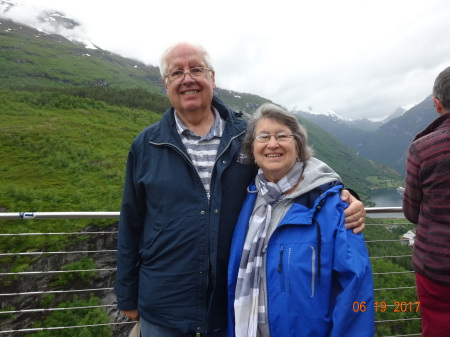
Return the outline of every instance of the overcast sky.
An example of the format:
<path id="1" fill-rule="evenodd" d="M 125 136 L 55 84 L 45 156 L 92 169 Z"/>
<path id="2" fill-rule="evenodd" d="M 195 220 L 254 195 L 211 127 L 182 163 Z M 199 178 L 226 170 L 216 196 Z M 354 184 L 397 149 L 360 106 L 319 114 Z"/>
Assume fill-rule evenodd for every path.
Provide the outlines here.
<path id="1" fill-rule="evenodd" d="M 343 117 L 381 119 L 394 112 L 398 107 L 418 103 L 429 95 L 435 78 L 440 71 L 450 65 L 450 7 L 447 0 L 379 0 L 375 1 L 353 0 L 238 0 L 217 1 L 199 0 L 192 2 L 176 0 L 151 1 L 147 0 L 21 0 L 26 2 L 62 11 L 82 24 L 83 30 L 90 40 L 101 48 L 154 65 L 158 65 L 160 53 L 166 47 L 181 40 L 201 43 L 211 53 L 216 73 L 216 84 L 222 88 L 259 95 L 287 108 L 318 112 L 333 110 Z"/>

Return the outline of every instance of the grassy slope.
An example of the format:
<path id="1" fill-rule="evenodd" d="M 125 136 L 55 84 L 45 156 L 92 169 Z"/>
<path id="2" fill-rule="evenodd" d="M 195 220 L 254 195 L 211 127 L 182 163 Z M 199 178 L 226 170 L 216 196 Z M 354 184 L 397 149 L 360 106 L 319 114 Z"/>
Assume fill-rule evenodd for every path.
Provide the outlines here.
<path id="1" fill-rule="evenodd" d="M 159 114 L 169 105 L 163 94 L 158 104 L 142 105 L 131 100 L 143 101 L 137 95 L 125 90 L 136 87 L 154 97 L 162 92 L 158 69 L 102 50 L 88 50 L 59 36 L 43 34 L 29 28 L 16 25 L 9 21 L 1 20 L 0 39 L 0 88 L 5 88 L 1 91 L 0 110 L 2 117 L 0 141 L 3 149 L 0 155 L 0 208 L 8 212 L 29 211 L 61 211 L 118 210 L 127 150 L 134 136 L 146 126 L 159 119 Z M 400 178 L 392 172 L 358 157 L 350 150 L 312 123 L 302 121 L 309 131 L 311 143 L 318 157 L 331 165 L 342 177 L 345 184 L 360 192 L 366 190 L 374 180 L 382 181 L 387 176 L 395 179 Z M 252 113 L 261 103 L 269 100 L 253 95 L 218 89 L 218 95 L 235 109 Z M 49 89 L 56 87 L 69 91 L 58 92 Z M 102 87 L 106 90 L 103 96 L 98 95 Z M 85 92 L 74 92 L 76 88 Z"/>
<path id="2" fill-rule="evenodd" d="M 11 211 L 35 210 L 62 211 L 110 211 L 117 210 L 119 205 L 117 193 L 123 182 L 123 173 L 128 149 L 132 140 L 143 127 L 158 120 L 161 116 L 155 113 L 120 107 L 110 106 L 104 103 L 83 98 L 75 98 L 61 94 L 45 99 L 46 93 L 2 90 L 0 94 L 0 105 L 3 123 L 0 127 L 0 141 L 2 148 L 0 163 L 1 206 Z M 33 102 L 44 101 L 42 105 Z M 56 107 L 59 101 L 63 107 Z"/>
<path id="3" fill-rule="evenodd" d="M 159 68 L 145 65 L 141 62 L 124 58 L 104 50 L 87 49 L 81 45 L 75 44 L 58 35 L 47 35 L 25 26 L 19 26 L 10 21 L 0 19 L 0 37 L 1 41 L 0 50 L 0 87 L 36 86 L 43 87 L 96 86 L 122 88 L 144 88 L 153 92 L 161 92 L 162 88 L 159 78 Z"/>

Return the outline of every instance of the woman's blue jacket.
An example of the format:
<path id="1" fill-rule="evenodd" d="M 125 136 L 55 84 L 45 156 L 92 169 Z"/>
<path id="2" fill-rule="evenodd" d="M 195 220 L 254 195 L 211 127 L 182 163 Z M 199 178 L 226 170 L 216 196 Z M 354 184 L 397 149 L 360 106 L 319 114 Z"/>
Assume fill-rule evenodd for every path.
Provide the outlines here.
<path id="1" fill-rule="evenodd" d="M 280 222 L 268 241 L 266 262 L 267 311 L 271 337 L 330 336 L 337 337 L 374 336 L 374 317 L 373 280 L 369 258 L 363 236 L 345 229 L 343 211 L 346 205 L 340 198 L 341 184 L 325 184 L 308 193 L 298 197 Z M 234 301 L 236 281 L 244 242 L 257 193 L 248 193 L 236 227 L 232 243 L 229 267 L 229 326 L 228 333 L 230 337 L 234 337 Z M 255 185 L 251 184 L 248 191 L 256 191 Z"/>

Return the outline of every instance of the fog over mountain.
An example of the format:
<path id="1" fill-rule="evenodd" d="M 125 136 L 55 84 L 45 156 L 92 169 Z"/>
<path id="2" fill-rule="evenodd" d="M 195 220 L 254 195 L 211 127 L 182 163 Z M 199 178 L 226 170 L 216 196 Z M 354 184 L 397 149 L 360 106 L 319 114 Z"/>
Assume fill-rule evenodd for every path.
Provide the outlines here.
<path id="1" fill-rule="evenodd" d="M 0 17 L 7 18 L 19 23 L 21 23 L 36 29 L 47 34 L 56 34 L 61 35 L 72 41 L 74 41 L 85 44 L 87 48 L 97 48 L 88 38 L 88 34 L 84 31 L 84 27 L 78 22 L 64 13 L 41 6 L 27 3 L 28 2 L 13 0 L 0 0 Z"/>
<path id="2" fill-rule="evenodd" d="M 450 18 L 450 8 L 444 0 L 423 1 L 419 0 L 382 0 L 370 3 L 351 0 L 334 1 L 326 0 L 318 2 L 281 0 L 275 3 L 267 1 L 244 1 L 230 0 L 220 5 L 203 0 L 188 8 L 181 0 L 154 3 L 149 1 L 133 0 L 122 2 L 80 0 L 76 1 L 46 0 L 0 0 L 1 6 L 0 14 L 21 22 L 26 22 L 45 31 L 53 31 L 103 49 L 156 66 L 161 51 L 170 44 L 182 40 L 198 42 L 204 45 L 213 55 L 217 86 L 235 91 L 259 95 L 293 110 L 309 111 L 308 107 L 320 112 L 332 110 L 347 118 L 365 118 L 374 121 L 383 120 L 399 107 L 416 102 L 430 94 L 432 83 L 439 71 L 450 64 L 450 45 L 442 42 L 442 35 L 447 29 Z M 55 28 L 53 22 L 61 22 L 65 18 L 68 22 Z M 54 11 L 52 17 L 41 14 Z"/>

